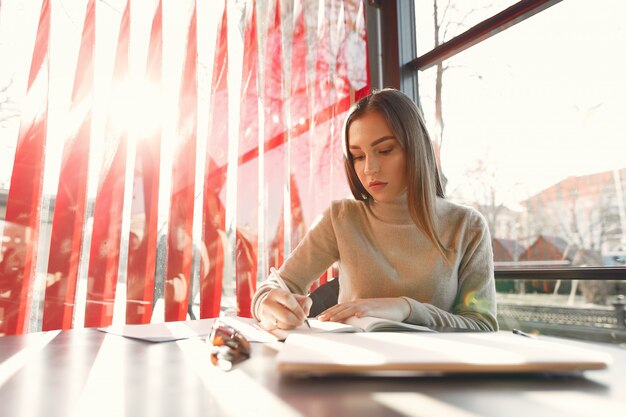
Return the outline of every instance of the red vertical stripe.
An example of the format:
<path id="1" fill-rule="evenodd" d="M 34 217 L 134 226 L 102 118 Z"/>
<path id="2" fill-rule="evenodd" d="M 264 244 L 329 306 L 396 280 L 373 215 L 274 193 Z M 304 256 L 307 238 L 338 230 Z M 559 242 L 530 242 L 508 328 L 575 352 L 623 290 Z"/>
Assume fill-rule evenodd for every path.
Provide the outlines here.
<path id="1" fill-rule="evenodd" d="M 335 104 L 330 100 L 333 87 L 331 77 L 331 63 L 330 26 L 331 0 L 320 0 L 320 6 L 318 10 L 318 15 L 315 60 L 313 90 L 313 104 L 312 153 L 313 163 L 311 175 L 316 178 L 312 188 L 315 198 L 312 204 L 315 216 L 320 213 L 329 205 L 331 198 L 331 188 L 332 141 L 331 132 L 333 121 Z M 320 284 L 326 282 L 326 273 L 319 280 Z M 317 286 L 313 284 L 312 289 Z"/>
<path id="2" fill-rule="evenodd" d="M 310 151 L 310 126 L 309 119 L 310 111 L 307 84 L 307 69 L 306 60 L 307 54 L 306 31 L 303 6 L 301 0 L 295 0 L 294 5 L 294 27 L 292 40 L 290 104 L 289 108 L 291 125 L 289 130 L 291 137 L 290 143 L 291 151 L 290 184 L 291 217 L 292 221 L 291 232 L 291 249 L 295 247 L 303 237 L 312 219 L 307 219 L 304 212 L 304 207 L 310 207 L 312 200 L 310 167 L 312 162 Z"/>
<path id="3" fill-rule="evenodd" d="M 334 100 L 333 116 L 331 133 L 332 151 L 330 156 L 332 168 L 330 181 L 331 187 L 331 199 L 337 199 L 344 198 L 350 195 L 350 192 L 345 173 L 342 151 L 342 141 L 343 135 L 342 128 L 345 117 L 350 105 L 350 97 L 351 93 L 348 72 L 348 62 L 346 54 L 348 37 L 347 21 L 351 17 L 349 7 L 344 9 L 344 2 L 340 2 L 337 15 L 332 17 L 333 29 L 335 31 L 338 44 L 337 49 L 337 53 L 334 59 L 335 63 L 335 75 L 333 80 Z"/>
<path id="4" fill-rule="evenodd" d="M 50 4 L 49 0 L 43 0 L 40 15 L 36 39 L 35 47 L 33 52 L 33 56 L 30 68 L 28 83 L 28 90 L 30 90 L 39 74 L 42 69 L 47 70 L 48 65 L 46 62 L 48 58 L 49 52 L 50 15 Z"/>
<path id="5" fill-rule="evenodd" d="M 365 9 L 362 1 L 358 0 L 353 0 L 349 3 L 352 4 L 357 3 L 357 11 L 355 16 L 354 25 L 350 24 L 349 27 L 354 28 L 352 34 L 356 40 L 356 44 L 354 47 L 354 54 L 360 58 L 358 61 L 350 60 L 355 69 L 363 72 L 364 77 L 358 77 L 360 82 L 352 82 L 353 88 L 356 88 L 354 100 L 357 101 L 366 96 L 370 93 L 370 74 L 368 62 L 367 45 L 367 34 L 365 22 Z"/>
<path id="6" fill-rule="evenodd" d="M 290 175 L 290 194 L 291 216 L 292 229 L 291 231 L 292 247 L 295 247 L 304 236 L 307 230 L 307 225 L 305 222 L 302 207 L 303 207 L 301 198 L 299 188 L 294 175 Z"/>
<path id="7" fill-rule="evenodd" d="M 335 68 L 334 87 L 335 93 L 335 113 L 338 117 L 334 120 L 339 120 L 343 118 L 342 113 L 348 110 L 350 103 L 344 99 L 350 95 L 350 83 L 348 75 L 348 60 L 346 55 L 348 46 L 348 30 L 347 26 L 353 17 L 350 12 L 350 8 L 345 8 L 343 3 L 340 3 L 339 12 L 336 21 L 333 21 L 334 29 L 337 34 L 338 45 L 335 60 L 336 65 Z"/>
<path id="8" fill-rule="evenodd" d="M 48 0 L 44 0 L 42 4 L 27 89 L 28 102 L 34 103 L 34 109 L 24 109 L 18 138 L 6 209 L 4 238 L 0 245 L 0 251 L 4 255 L 0 267 L 0 291 L 10 295 L 0 298 L 0 334 L 22 334 L 25 330 L 29 309 L 31 282 L 35 272 L 38 239 L 44 160 L 44 151 L 46 139 L 48 100 L 47 102 L 49 73 L 48 58 L 50 23 L 50 5 Z"/>
<path id="9" fill-rule="evenodd" d="M 130 324 L 146 323 L 150 322 L 153 304 L 156 263 L 158 223 L 158 200 L 161 136 L 161 131 L 159 130 L 147 137 L 139 137 L 137 142 L 133 188 L 133 206 L 131 210 L 131 225 L 128 242 L 129 242 L 127 276 L 126 322 Z M 162 94 L 162 2 L 160 0 L 153 18 L 149 44 L 145 79 L 150 88 L 158 89 L 160 98 Z"/>
<path id="10" fill-rule="evenodd" d="M 224 9 L 218 33 L 211 90 L 209 122 L 204 190 L 203 221 L 203 241 L 208 253 L 210 267 L 206 275 L 201 277 L 201 299 L 200 314 L 201 318 L 215 317 L 219 315 L 221 298 L 224 258 L 224 247 L 222 239 L 225 233 L 225 205 L 223 201 L 225 190 L 226 171 L 221 167 L 226 167 L 228 154 L 228 96 L 227 75 L 228 71 L 227 34 L 227 2 L 224 0 Z"/>
<path id="11" fill-rule="evenodd" d="M 236 245 L 236 283 L 238 316 L 251 317 L 250 305 L 252 296 L 256 290 L 257 268 L 258 214 L 258 170 L 259 166 L 257 158 L 245 164 L 239 163 L 237 179 L 237 222 Z M 239 149 L 240 155 L 258 147 L 259 126 L 258 121 L 259 114 L 258 109 L 258 47 L 255 0 L 247 4 L 245 19 L 244 48 L 241 95 L 241 113 L 239 135 Z"/>
<path id="12" fill-rule="evenodd" d="M 193 240 L 192 240 L 195 176 L 195 168 L 197 113 L 197 46 L 196 9 L 195 3 L 189 26 L 186 51 L 179 101 L 178 149 L 173 162 L 172 184 L 168 241 L 168 256 L 166 272 L 164 293 L 165 301 L 165 321 L 185 320 L 187 312 L 191 279 Z"/>
<path id="13" fill-rule="evenodd" d="M 290 131 L 292 137 L 297 137 L 308 131 L 310 124 L 308 118 L 310 113 L 309 98 L 307 83 L 308 79 L 306 62 L 307 56 L 306 30 L 304 16 L 304 10 L 300 0 L 294 0 L 294 7 L 295 20 L 292 38 L 291 73 L 291 83 L 290 92 L 291 100 L 289 109 L 291 122 Z"/>
<path id="14" fill-rule="evenodd" d="M 269 15 L 272 23 L 268 26 L 267 41 L 265 59 L 263 92 L 265 115 L 264 114 L 265 144 L 278 140 L 280 145 L 265 153 L 265 169 L 264 176 L 265 188 L 266 226 L 267 238 L 271 236 L 272 240 L 266 242 L 266 267 L 278 267 L 282 264 L 284 257 L 284 190 L 286 182 L 285 147 L 286 133 L 284 116 L 283 83 L 283 62 L 280 0 L 275 0 L 271 2 Z"/>
<path id="15" fill-rule="evenodd" d="M 330 199 L 330 186 L 329 182 L 331 166 L 330 154 L 331 146 L 330 128 L 332 122 L 334 103 L 332 103 L 330 93 L 332 88 L 330 74 L 330 45 L 328 24 L 330 9 L 329 0 L 321 0 L 319 11 L 316 44 L 313 102 L 313 149 L 312 156 L 314 161 L 313 174 L 316 178 L 313 191 L 315 196 L 314 206 L 316 215 L 320 213 L 328 206 Z"/>
<path id="16" fill-rule="evenodd" d="M 95 0 L 90 0 L 87 6 L 74 81 L 71 110 L 72 121 L 80 127 L 65 140 L 52 227 L 48 272 L 48 284 L 46 289 L 42 327 L 43 331 L 55 329 L 67 329 L 72 327 L 72 318 L 78 270 L 86 202 L 88 162 L 91 124 L 91 105 L 94 71 L 95 11 Z"/>
<path id="17" fill-rule="evenodd" d="M 87 296 L 85 314 L 85 326 L 89 327 L 110 325 L 112 321 L 118 273 L 120 248 L 122 215 L 125 183 L 127 142 L 127 132 L 112 124 L 110 120 L 106 128 L 104 161 L 94 208 L 93 229 L 89 263 Z M 118 91 L 128 73 L 128 63 L 130 24 L 130 0 L 126 4 L 121 23 L 113 73 L 113 92 Z"/>

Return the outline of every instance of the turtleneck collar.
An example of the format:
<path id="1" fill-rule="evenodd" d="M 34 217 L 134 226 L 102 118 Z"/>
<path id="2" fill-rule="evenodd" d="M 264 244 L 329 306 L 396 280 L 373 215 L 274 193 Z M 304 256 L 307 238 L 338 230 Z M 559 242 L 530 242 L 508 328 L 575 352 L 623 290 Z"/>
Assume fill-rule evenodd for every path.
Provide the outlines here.
<path id="1" fill-rule="evenodd" d="M 384 222 L 394 224 L 413 224 L 413 221 L 409 213 L 407 193 L 406 191 L 395 199 L 389 202 L 381 202 L 372 200 L 369 205 L 374 216 Z"/>

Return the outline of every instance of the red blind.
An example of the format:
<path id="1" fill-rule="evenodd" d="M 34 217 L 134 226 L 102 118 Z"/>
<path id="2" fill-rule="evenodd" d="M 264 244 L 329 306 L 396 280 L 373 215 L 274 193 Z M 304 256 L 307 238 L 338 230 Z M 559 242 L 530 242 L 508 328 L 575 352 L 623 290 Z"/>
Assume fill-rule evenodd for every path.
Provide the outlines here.
<path id="1" fill-rule="evenodd" d="M 309 225 L 331 200 L 349 195 L 341 160 L 341 125 L 349 105 L 369 90 L 363 1 L 357 0 L 310 2 L 306 1 L 250 0 L 244 3 L 227 0 L 205 2 L 183 1 L 162 5 L 161 0 L 77 1 L 70 7 L 44 0 L 31 7 L 2 7 L 0 18 L 16 22 L 0 33 L 2 43 L 25 38 L 22 48 L 32 48 L 30 53 L 0 58 L 4 62 L 15 61 L 15 79 L 0 78 L 0 85 L 19 106 L 18 117 L 1 111 L 0 198 L 0 335 L 75 327 L 212 317 L 224 312 L 250 316 L 250 297 L 271 266 L 279 265 L 300 240 Z M 83 23 L 79 31 L 64 30 L 70 21 Z"/>

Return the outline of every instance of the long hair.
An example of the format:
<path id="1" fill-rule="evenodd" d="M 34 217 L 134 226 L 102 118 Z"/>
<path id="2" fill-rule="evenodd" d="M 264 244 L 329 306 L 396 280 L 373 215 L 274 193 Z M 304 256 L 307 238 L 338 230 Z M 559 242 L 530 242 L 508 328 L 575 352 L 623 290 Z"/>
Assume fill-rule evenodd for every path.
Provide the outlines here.
<path id="1" fill-rule="evenodd" d="M 368 113 L 375 112 L 383 116 L 391 130 L 405 152 L 406 163 L 407 195 L 409 213 L 414 223 L 431 241 L 446 261 L 446 249 L 440 240 L 436 230 L 436 197 L 445 198 L 440 175 L 435 158 L 432 142 L 427 131 L 422 113 L 411 98 L 396 89 L 386 88 L 374 92 L 355 103 L 350 110 L 344 126 L 344 139 L 343 143 L 344 165 L 349 185 L 353 195 L 357 200 L 372 201 L 373 197 L 369 194 L 359 180 L 354 168 L 354 162 L 349 150 L 349 128 L 353 122 Z"/>

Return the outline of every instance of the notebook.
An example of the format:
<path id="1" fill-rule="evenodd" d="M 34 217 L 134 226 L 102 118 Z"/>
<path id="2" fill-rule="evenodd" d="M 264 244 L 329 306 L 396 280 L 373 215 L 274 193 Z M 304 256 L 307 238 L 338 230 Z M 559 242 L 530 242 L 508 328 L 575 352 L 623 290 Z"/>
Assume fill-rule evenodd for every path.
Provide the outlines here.
<path id="1" fill-rule="evenodd" d="M 436 332 L 428 327 L 373 317 L 351 317 L 343 323 L 326 321 L 320 321 L 316 319 L 309 319 L 310 328 L 305 324 L 293 330 L 286 330 L 276 329 L 269 331 L 280 340 L 285 340 L 290 334 L 308 334 L 331 333 L 350 333 L 373 332 Z"/>
<path id="2" fill-rule="evenodd" d="M 576 372 L 606 368 L 611 362 L 610 355 L 595 351 L 581 344 L 569 341 L 565 343 L 541 338 L 522 337 L 509 332 L 447 333 L 365 333 L 343 334 L 332 333 L 316 334 L 290 334 L 277 355 L 277 366 L 280 373 L 304 376 L 338 374 L 359 374 L 424 375 L 458 373 L 515 373 Z"/>

